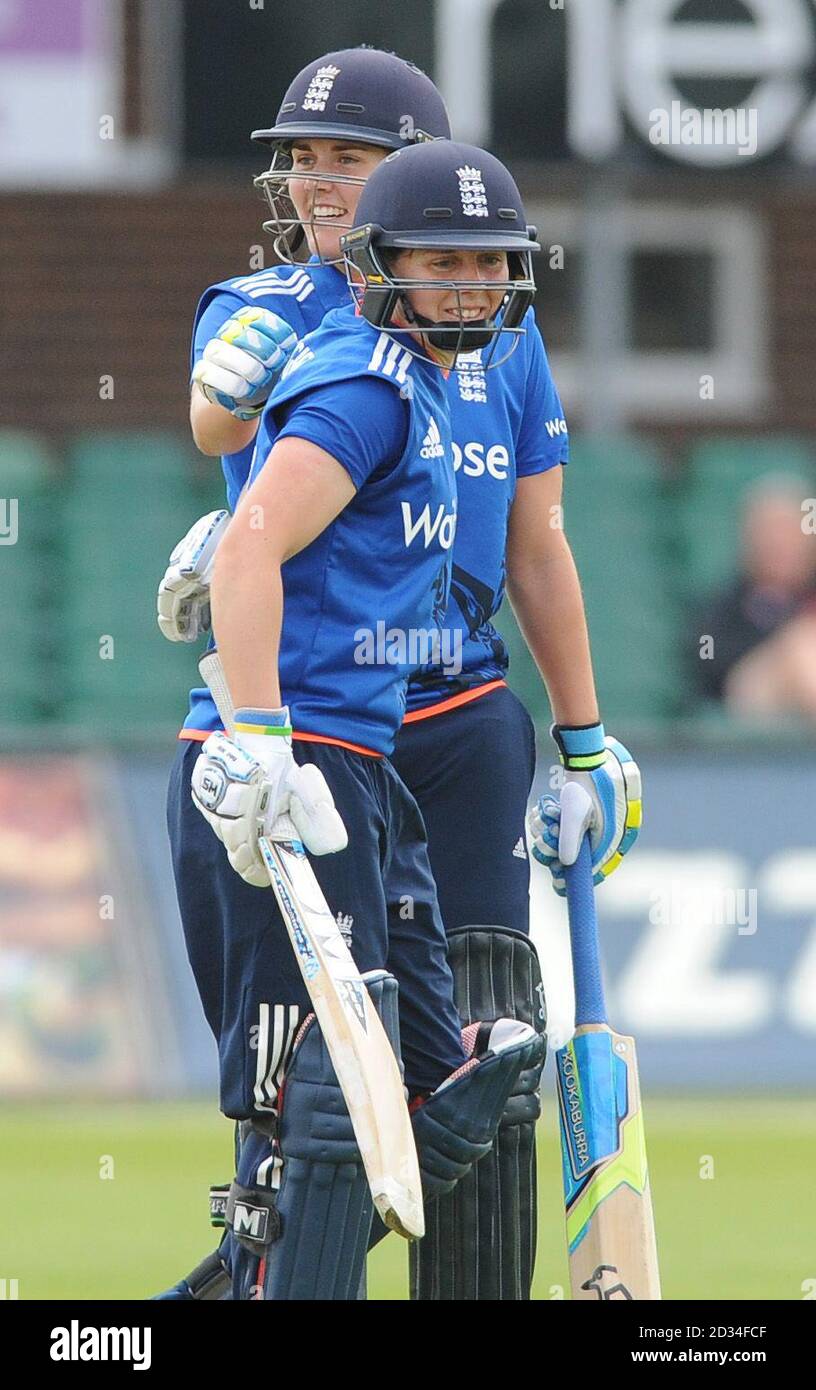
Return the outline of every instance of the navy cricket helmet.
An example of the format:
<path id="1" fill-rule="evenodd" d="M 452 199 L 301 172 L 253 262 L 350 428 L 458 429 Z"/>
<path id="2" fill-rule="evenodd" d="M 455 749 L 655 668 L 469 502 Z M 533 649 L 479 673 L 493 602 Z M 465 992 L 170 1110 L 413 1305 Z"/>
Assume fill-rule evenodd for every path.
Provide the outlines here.
<path id="1" fill-rule="evenodd" d="M 275 250 L 282 260 L 290 261 L 304 248 L 306 227 L 315 227 L 314 215 L 299 219 L 288 192 L 292 179 L 317 181 L 316 171 L 293 171 L 292 142 L 317 138 L 367 144 L 392 151 L 423 142 L 450 138 L 450 124 L 443 98 L 429 77 L 412 63 L 392 53 L 365 46 L 330 53 L 310 62 L 289 85 L 272 128 L 255 130 L 251 138 L 274 147 L 270 168 L 253 180 L 271 206 L 272 218 L 263 227 L 275 236 Z M 331 183 L 362 185 L 365 179 L 332 173 Z M 350 230 L 351 222 L 334 224 Z"/>
<path id="2" fill-rule="evenodd" d="M 391 333 L 411 333 L 411 329 L 393 328 L 392 319 L 397 306 L 434 347 L 463 354 L 493 342 L 494 351 L 486 365 L 495 367 L 510 354 L 493 361 L 500 333 L 511 334 L 510 351 L 517 345 L 521 324 L 536 292 L 531 253 L 540 249 L 534 227 L 528 225 L 520 193 L 510 173 L 494 155 L 480 148 L 453 141 L 442 141 L 393 152 L 370 175 L 357 206 L 356 228 L 341 238 L 349 283 L 365 319 Z M 461 290 L 485 288 L 485 281 L 475 281 L 398 278 L 392 270 L 393 253 L 402 249 L 446 249 L 468 251 L 502 251 L 507 252 L 509 279 L 490 283 L 491 288 L 505 290 L 499 313 L 489 320 L 463 321 Z M 437 288 L 446 284 L 458 291 L 459 321 L 453 325 L 432 323 L 415 312 L 406 296 L 406 290 Z"/>

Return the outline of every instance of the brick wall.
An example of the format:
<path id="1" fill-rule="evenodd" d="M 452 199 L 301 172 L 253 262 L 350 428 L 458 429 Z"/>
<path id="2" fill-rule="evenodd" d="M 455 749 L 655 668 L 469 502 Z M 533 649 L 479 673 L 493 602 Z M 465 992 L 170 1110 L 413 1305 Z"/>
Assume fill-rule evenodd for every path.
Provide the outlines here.
<path id="1" fill-rule="evenodd" d="M 0 417 L 4 424 L 60 432 L 79 428 L 137 426 L 184 426 L 186 420 L 189 332 L 198 295 L 208 283 L 250 269 L 250 248 L 263 245 L 267 264 L 274 263 L 270 239 L 260 230 L 264 206 L 244 179 L 216 181 L 210 176 L 159 193 L 0 195 Z M 768 234 L 771 297 L 770 350 L 776 385 L 765 423 L 771 429 L 816 431 L 816 395 L 812 385 L 816 352 L 816 238 L 812 237 L 816 194 L 779 187 L 762 198 Z M 114 399 L 100 400 L 100 377 L 113 376 Z M 681 432 L 671 428 L 665 436 L 681 444 Z M 717 428 L 741 428 L 737 419 Z"/>
<path id="2" fill-rule="evenodd" d="M 193 183 L 160 194 L 20 195 L 0 197 L 0 377 L 0 417 L 4 424 L 58 431 L 94 427 L 184 425 L 187 412 L 188 357 L 192 319 L 199 294 L 209 283 L 249 268 L 249 247 L 263 243 L 271 264 L 271 241 L 261 230 L 263 206 L 251 189 L 224 183 Z M 113 376 L 113 400 L 100 400 L 100 377 Z"/>

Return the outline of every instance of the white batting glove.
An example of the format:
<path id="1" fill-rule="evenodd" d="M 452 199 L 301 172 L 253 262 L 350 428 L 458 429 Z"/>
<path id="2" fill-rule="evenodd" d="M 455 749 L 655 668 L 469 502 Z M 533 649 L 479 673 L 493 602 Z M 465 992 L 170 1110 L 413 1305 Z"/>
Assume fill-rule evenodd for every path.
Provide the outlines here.
<path id="1" fill-rule="evenodd" d="M 298 765 L 293 758 L 288 707 L 273 711 L 236 710 L 234 739 L 216 732 L 207 739 L 192 771 L 192 799 L 225 846 L 231 866 L 246 882 L 259 887 L 269 887 L 269 879 L 258 845 L 259 836 L 274 834 L 275 824 L 283 814 L 289 814 L 306 849 L 315 855 L 337 852 L 347 847 L 348 836 L 322 771 L 315 764 Z"/>
<path id="2" fill-rule="evenodd" d="M 201 517 L 172 551 L 168 567 L 160 584 L 157 597 L 158 623 L 164 636 L 170 641 L 193 642 L 210 629 L 210 586 L 217 547 L 230 521 L 230 514 L 223 509 Z"/>
<path id="3" fill-rule="evenodd" d="M 617 869 L 637 840 L 642 820 L 641 772 L 628 750 L 616 739 L 605 736 L 603 724 L 575 727 L 553 725 L 551 731 L 556 741 L 565 771 L 565 787 L 573 782 L 582 785 L 587 798 L 542 797 L 527 818 L 533 841 L 532 856 L 551 870 L 554 889 L 559 896 L 567 895 L 564 868 L 576 862 L 585 833 L 589 832 L 594 884 L 598 885 Z"/>
<path id="4" fill-rule="evenodd" d="M 192 380 L 212 403 L 220 406 L 240 420 L 249 420 L 260 414 L 283 369 L 299 341 L 290 324 L 267 309 L 246 307 L 238 311 L 225 321 L 217 335 L 206 344 L 202 358 L 194 365 Z"/>

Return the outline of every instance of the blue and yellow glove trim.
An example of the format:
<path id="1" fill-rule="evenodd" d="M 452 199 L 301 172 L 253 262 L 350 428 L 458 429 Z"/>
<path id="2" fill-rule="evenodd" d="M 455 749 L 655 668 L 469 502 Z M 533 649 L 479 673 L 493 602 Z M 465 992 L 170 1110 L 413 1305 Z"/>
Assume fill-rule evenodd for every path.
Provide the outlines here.
<path id="1" fill-rule="evenodd" d="M 234 732 L 249 735 L 291 737 L 292 731 L 288 708 L 277 711 L 242 708 L 235 711 Z"/>
<path id="2" fill-rule="evenodd" d="M 553 723 L 550 731 L 559 751 L 560 759 L 564 768 L 575 771 L 592 771 L 601 766 L 606 760 L 607 753 L 603 723 L 595 723 L 587 726 L 561 726 Z"/>

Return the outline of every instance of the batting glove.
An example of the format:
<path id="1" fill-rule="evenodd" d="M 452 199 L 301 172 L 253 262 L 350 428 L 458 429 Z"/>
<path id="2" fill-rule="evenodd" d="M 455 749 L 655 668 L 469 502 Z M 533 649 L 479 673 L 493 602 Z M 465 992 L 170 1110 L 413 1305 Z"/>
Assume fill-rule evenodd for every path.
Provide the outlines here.
<path id="1" fill-rule="evenodd" d="M 158 623 L 163 635 L 170 641 L 193 642 L 211 628 L 210 586 L 217 547 L 229 523 L 230 514 L 223 509 L 201 517 L 172 551 L 167 569 L 159 587 L 157 598 Z"/>
<path id="2" fill-rule="evenodd" d="M 306 849 L 318 856 L 343 850 L 348 842 L 346 830 L 322 771 L 311 762 L 299 767 L 293 758 L 288 706 L 277 710 L 236 710 L 234 738 L 215 732 L 206 741 L 193 769 L 191 798 L 225 846 L 231 866 L 248 884 L 269 888 L 269 880 L 258 844 L 259 836 L 274 833 L 275 824 L 284 813 L 289 815 Z"/>
<path id="3" fill-rule="evenodd" d="M 298 343 L 297 337 L 289 324 L 267 309 L 246 307 L 238 311 L 225 321 L 217 335 L 206 344 L 202 358 L 195 365 L 192 378 L 209 401 L 223 408 L 240 420 L 249 420 L 260 414 L 283 369 Z"/>
<path id="4" fill-rule="evenodd" d="M 553 725 L 551 732 L 558 747 L 566 781 L 579 782 L 589 794 L 590 803 L 581 815 L 571 807 L 563 812 L 559 800 L 550 796 L 541 798 L 527 818 L 533 840 L 532 855 L 551 870 L 556 894 L 566 896 L 564 866 L 576 862 L 585 832 L 589 832 L 594 884 L 599 884 L 618 867 L 637 839 L 642 820 L 641 779 L 639 768 L 626 748 L 614 738 L 604 736 L 603 724 L 575 728 Z"/>

